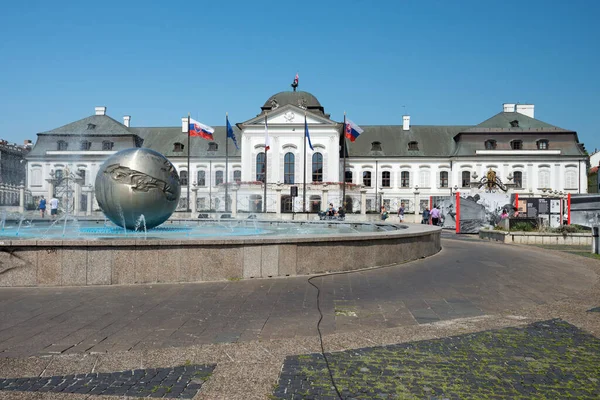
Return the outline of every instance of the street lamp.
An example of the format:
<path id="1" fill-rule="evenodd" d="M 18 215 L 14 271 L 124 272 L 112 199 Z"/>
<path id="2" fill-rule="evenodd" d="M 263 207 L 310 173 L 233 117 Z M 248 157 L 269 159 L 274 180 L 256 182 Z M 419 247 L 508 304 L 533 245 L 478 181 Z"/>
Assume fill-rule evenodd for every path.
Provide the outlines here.
<path id="1" fill-rule="evenodd" d="M 414 209 L 415 215 L 420 211 L 418 208 L 417 199 L 420 193 L 418 185 L 415 185 L 414 190 L 414 204 L 415 202 Z"/>

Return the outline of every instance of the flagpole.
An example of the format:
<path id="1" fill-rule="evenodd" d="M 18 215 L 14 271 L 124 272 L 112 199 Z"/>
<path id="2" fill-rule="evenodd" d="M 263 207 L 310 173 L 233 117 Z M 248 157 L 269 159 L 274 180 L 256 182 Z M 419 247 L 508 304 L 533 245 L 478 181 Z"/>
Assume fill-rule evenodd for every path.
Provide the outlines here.
<path id="1" fill-rule="evenodd" d="M 346 206 L 345 196 L 346 188 L 345 176 L 346 168 L 346 139 L 345 135 L 346 125 L 346 112 L 344 112 L 344 123 L 342 131 L 342 135 L 343 145 L 342 149 L 343 153 L 343 169 L 342 178 L 343 186 L 342 199 L 342 203 L 341 203 L 345 213 L 346 211 L 347 213 Z"/>
<path id="2" fill-rule="evenodd" d="M 228 131 L 227 133 L 228 125 L 228 114 L 226 111 L 226 121 L 225 132 L 226 138 L 225 136 L 226 146 L 226 155 L 225 176 L 225 211 L 227 212 L 229 211 L 228 190 L 228 136 Z"/>
<path id="3" fill-rule="evenodd" d="M 267 145 L 268 145 L 267 141 L 267 137 L 265 135 L 265 149 L 264 170 L 264 186 L 263 207 L 263 213 L 265 213 L 266 215 L 267 209 L 267 200 L 266 202 L 267 196 L 267 152 L 268 154 Z M 267 115 L 266 111 L 265 113 L 265 126 L 266 134 L 268 134 Z"/>
<path id="4" fill-rule="evenodd" d="M 190 142 L 190 113 L 188 112 L 187 134 L 187 141 L 188 139 L 187 148 L 188 146 L 187 162 L 187 212 L 191 212 L 190 203 L 190 183 L 191 179 L 190 166 L 190 155 L 191 151 Z"/>
<path id="5" fill-rule="evenodd" d="M 306 133 L 307 128 L 306 111 L 305 113 L 305 118 L 304 137 L 303 158 L 303 209 L 303 213 L 306 213 L 306 144 L 307 140 Z"/>

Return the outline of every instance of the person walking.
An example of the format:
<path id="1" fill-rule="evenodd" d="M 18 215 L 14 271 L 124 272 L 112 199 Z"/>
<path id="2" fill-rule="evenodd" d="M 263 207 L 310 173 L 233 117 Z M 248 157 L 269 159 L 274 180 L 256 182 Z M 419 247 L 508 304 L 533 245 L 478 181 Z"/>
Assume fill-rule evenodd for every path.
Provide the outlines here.
<path id="1" fill-rule="evenodd" d="M 404 221 L 404 217 L 405 211 L 404 203 L 401 203 L 401 205 L 398 210 L 399 223 Z"/>
<path id="2" fill-rule="evenodd" d="M 437 225 L 439 224 L 440 216 L 440 211 L 437 205 L 434 205 L 434 207 L 431 211 L 432 225 L 438 226 Z"/>
<path id="3" fill-rule="evenodd" d="M 42 194 L 40 201 L 39 202 L 38 209 L 39 209 L 41 214 L 41 218 L 43 218 L 45 217 L 46 207 L 46 200 Z"/>
<path id="4" fill-rule="evenodd" d="M 53 219 L 57 217 L 58 211 L 58 206 L 59 202 L 57 198 L 55 197 L 53 197 L 50 201 L 50 210 L 51 218 Z"/>
<path id="5" fill-rule="evenodd" d="M 425 208 L 422 214 L 422 219 L 421 223 L 424 224 L 429 224 L 430 212 L 428 207 L 425 207 Z"/>

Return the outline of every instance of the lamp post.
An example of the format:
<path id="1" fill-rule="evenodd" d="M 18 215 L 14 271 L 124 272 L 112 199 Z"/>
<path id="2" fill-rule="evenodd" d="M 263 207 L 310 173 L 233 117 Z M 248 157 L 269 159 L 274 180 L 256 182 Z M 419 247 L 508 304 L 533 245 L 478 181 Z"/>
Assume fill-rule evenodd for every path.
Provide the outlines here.
<path id="1" fill-rule="evenodd" d="M 419 213 L 419 199 L 418 197 L 420 193 L 418 185 L 415 185 L 414 190 L 414 203 L 415 203 L 414 207 L 415 219 L 415 223 L 419 222 L 418 221 L 417 216 Z"/>

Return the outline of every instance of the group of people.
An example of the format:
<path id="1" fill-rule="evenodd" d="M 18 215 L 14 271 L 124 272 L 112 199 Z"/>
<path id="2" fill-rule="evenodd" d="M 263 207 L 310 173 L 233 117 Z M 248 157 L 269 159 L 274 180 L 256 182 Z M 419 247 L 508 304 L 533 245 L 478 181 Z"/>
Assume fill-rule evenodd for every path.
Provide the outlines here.
<path id="1" fill-rule="evenodd" d="M 339 220 L 344 220 L 345 218 L 345 212 L 342 206 L 337 211 L 334 207 L 332 203 L 330 203 L 328 208 L 327 211 L 321 212 L 318 213 L 320 219 L 322 220 L 326 219 Z"/>
<path id="2" fill-rule="evenodd" d="M 429 224 L 431 218 L 431 224 L 436 225 L 440 224 L 441 216 L 441 212 L 438 206 L 435 204 L 431 211 L 426 207 L 422 214 L 421 224 Z M 403 222 L 405 215 L 405 205 L 406 204 L 402 203 L 398 209 L 398 214 L 399 222 Z M 382 205 L 380 209 L 381 220 L 385 220 L 390 216 L 385 206 Z"/>
<path id="3" fill-rule="evenodd" d="M 54 197 L 49 201 L 50 211 L 50 216 L 52 219 L 56 218 L 58 214 L 58 210 L 59 200 L 55 197 Z M 46 200 L 42 194 L 38 206 L 41 216 L 41 218 L 44 218 L 46 212 L 47 204 Z"/>

